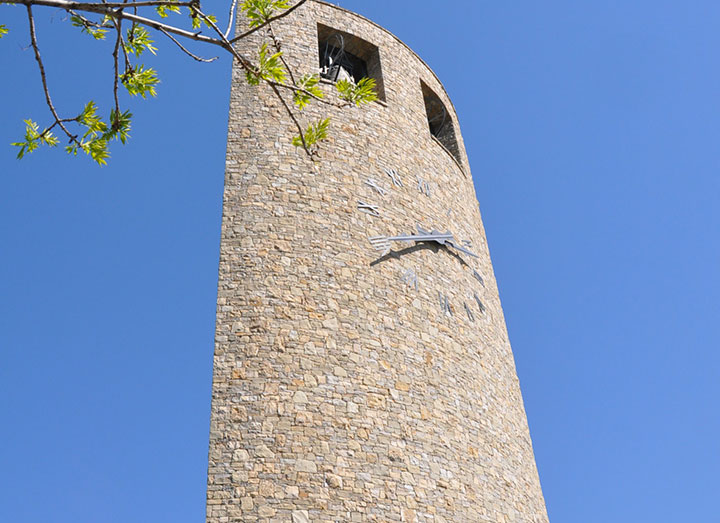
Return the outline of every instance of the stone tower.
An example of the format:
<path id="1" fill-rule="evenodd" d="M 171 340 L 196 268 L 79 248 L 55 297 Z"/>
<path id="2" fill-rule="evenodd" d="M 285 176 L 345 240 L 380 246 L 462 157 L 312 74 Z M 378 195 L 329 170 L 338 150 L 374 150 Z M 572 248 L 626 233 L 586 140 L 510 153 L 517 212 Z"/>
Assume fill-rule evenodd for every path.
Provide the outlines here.
<path id="1" fill-rule="evenodd" d="M 286 61 L 301 74 L 322 71 L 329 78 L 322 86 L 329 100 L 338 101 L 332 85 L 335 76 L 374 77 L 379 100 L 361 108 L 312 104 L 303 118 L 331 117 L 330 138 L 315 163 L 291 144 L 294 127 L 269 89 L 249 87 L 240 68 L 233 70 L 222 228 L 207 495 L 208 523 L 249 521 L 284 522 L 408 521 L 461 522 L 547 522 L 547 517 L 513 359 L 457 116 L 441 83 L 420 58 L 389 32 L 360 16 L 333 5 L 312 0 L 278 22 L 274 30 L 283 43 Z M 246 55 L 257 49 L 258 40 L 248 43 Z"/>

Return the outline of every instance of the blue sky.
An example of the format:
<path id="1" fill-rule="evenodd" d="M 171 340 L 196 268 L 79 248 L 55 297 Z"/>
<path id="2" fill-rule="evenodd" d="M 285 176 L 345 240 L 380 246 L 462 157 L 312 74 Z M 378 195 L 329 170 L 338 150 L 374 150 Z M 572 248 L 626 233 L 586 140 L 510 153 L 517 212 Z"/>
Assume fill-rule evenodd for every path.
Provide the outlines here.
<path id="1" fill-rule="evenodd" d="M 412 47 L 439 75 L 456 106 L 474 177 L 517 365 L 550 519 L 555 523 L 716 521 L 720 461 L 720 322 L 719 231 L 720 157 L 720 4 L 712 1 L 459 1 L 446 8 L 435 2 L 340 0 L 340 4 L 383 25 Z M 1 6 L 0 18 L 13 32 L 1 41 L 0 223 L 0 520 L 18 522 L 195 522 L 203 519 L 219 238 L 230 64 L 226 58 L 208 66 L 191 62 L 162 40 L 156 65 L 163 81 L 157 99 L 127 105 L 136 113 L 130 145 L 114 149 L 110 165 L 101 169 L 85 159 L 41 150 L 19 162 L 8 143 L 22 136 L 22 118 L 47 119 L 22 7 Z M 91 97 L 108 111 L 110 50 L 72 31 L 59 12 L 37 9 L 39 37 L 56 103 L 72 113 Z M 225 4 L 206 2 L 205 9 L 225 15 Z"/>

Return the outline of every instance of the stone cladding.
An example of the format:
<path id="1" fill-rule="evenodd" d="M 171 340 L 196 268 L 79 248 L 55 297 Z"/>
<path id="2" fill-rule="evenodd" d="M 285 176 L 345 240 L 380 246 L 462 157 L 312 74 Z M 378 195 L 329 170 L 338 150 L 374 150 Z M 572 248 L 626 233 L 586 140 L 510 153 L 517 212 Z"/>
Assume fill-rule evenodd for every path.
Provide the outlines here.
<path id="1" fill-rule="evenodd" d="M 276 522 L 413 521 L 424 522 L 547 522 L 547 517 L 513 359 L 457 116 L 443 87 L 427 66 L 392 34 L 360 16 L 320 1 L 310 1 L 275 25 L 288 62 L 300 74 L 318 72 L 318 24 L 346 32 L 378 47 L 385 102 L 340 109 L 316 103 L 306 110 L 304 122 L 331 115 L 330 137 L 316 163 L 290 144 L 296 129 L 267 89 L 249 87 L 240 68 L 234 68 L 229 123 L 219 277 L 207 497 L 208 523 L 249 521 Z M 374 250 L 367 237 L 413 233 L 418 224 L 469 240 L 479 259 L 433 243 L 394 243 L 388 256 Z M 453 122 L 460 163 L 430 134 L 421 81 L 441 99 Z M 379 217 L 358 211 L 358 200 L 378 206 Z M 395 186 L 384 168 L 395 169 L 404 186 Z M 248 42 L 245 54 L 256 52 L 258 40 Z M 323 85 L 329 99 L 337 100 L 331 85 Z M 365 183 L 372 177 L 385 195 Z"/>

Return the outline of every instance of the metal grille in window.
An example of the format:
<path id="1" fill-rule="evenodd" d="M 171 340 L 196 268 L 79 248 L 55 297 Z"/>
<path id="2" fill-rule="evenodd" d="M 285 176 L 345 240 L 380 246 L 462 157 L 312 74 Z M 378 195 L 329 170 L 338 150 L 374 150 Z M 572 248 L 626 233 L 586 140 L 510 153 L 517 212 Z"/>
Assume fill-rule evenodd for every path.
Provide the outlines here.
<path id="1" fill-rule="evenodd" d="M 334 82 L 341 80 L 352 80 L 355 84 L 363 78 L 368 76 L 368 70 L 365 61 L 349 52 L 345 48 L 345 39 L 341 33 L 334 33 L 322 44 L 321 42 L 320 65 L 321 76 Z"/>
<path id="2" fill-rule="evenodd" d="M 318 61 L 321 77 L 332 82 L 346 80 L 357 83 L 364 77 L 375 79 L 375 90 L 379 100 L 385 102 L 385 94 L 379 48 L 377 46 L 352 34 L 318 23 L 317 27 Z"/>

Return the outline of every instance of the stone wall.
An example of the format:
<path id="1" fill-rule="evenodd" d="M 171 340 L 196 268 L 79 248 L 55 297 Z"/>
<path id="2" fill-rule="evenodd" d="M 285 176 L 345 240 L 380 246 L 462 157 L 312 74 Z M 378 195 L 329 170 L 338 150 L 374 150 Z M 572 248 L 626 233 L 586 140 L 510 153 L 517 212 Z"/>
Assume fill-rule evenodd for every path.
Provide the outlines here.
<path id="1" fill-rule="evenodd" d="M 208 523 L 247 521 L 320 521 L 547 522 L 520 391 L 474 189 L 459 128 L 455 127 L 460 163 L 430 135 L 420 81 L 442 99 L 454 122 L 459 121 L 441 84 L 425 64 L 392 34 L 356 14 L 312 0 L 276 25 L 288 61 L 300 73 L 316 73 L 318 66 L 318 23 L 343 31 L 378 46 L 386 102 L 340 109 L 315 103 L 307 112 L 308 120 L 331 115 L 331 140 L 322 147 L 320 160 L 314 163 L 289 143 L 296 130 L 267 89 L 247 87 L 241 70 L 233 70 L 220 260 L 207 500 Z M 434 243 L 392 242 L 390 254 L 376 251 L 367 238 L 414 233 L 417 226 L 451 232 L 479 257 Z M 378 207 L 379 217 L 358 210 L 359 201 Z M 396 186 L 385 169 L 394 169 L 403 186 Z M 323 85 L 330 100 L 337 100 L 331 85 Z M 246 54 L 252 53 L 257 41 L 247 43 Z M 366 183 L 372 178 L 379 191 Z"/>

